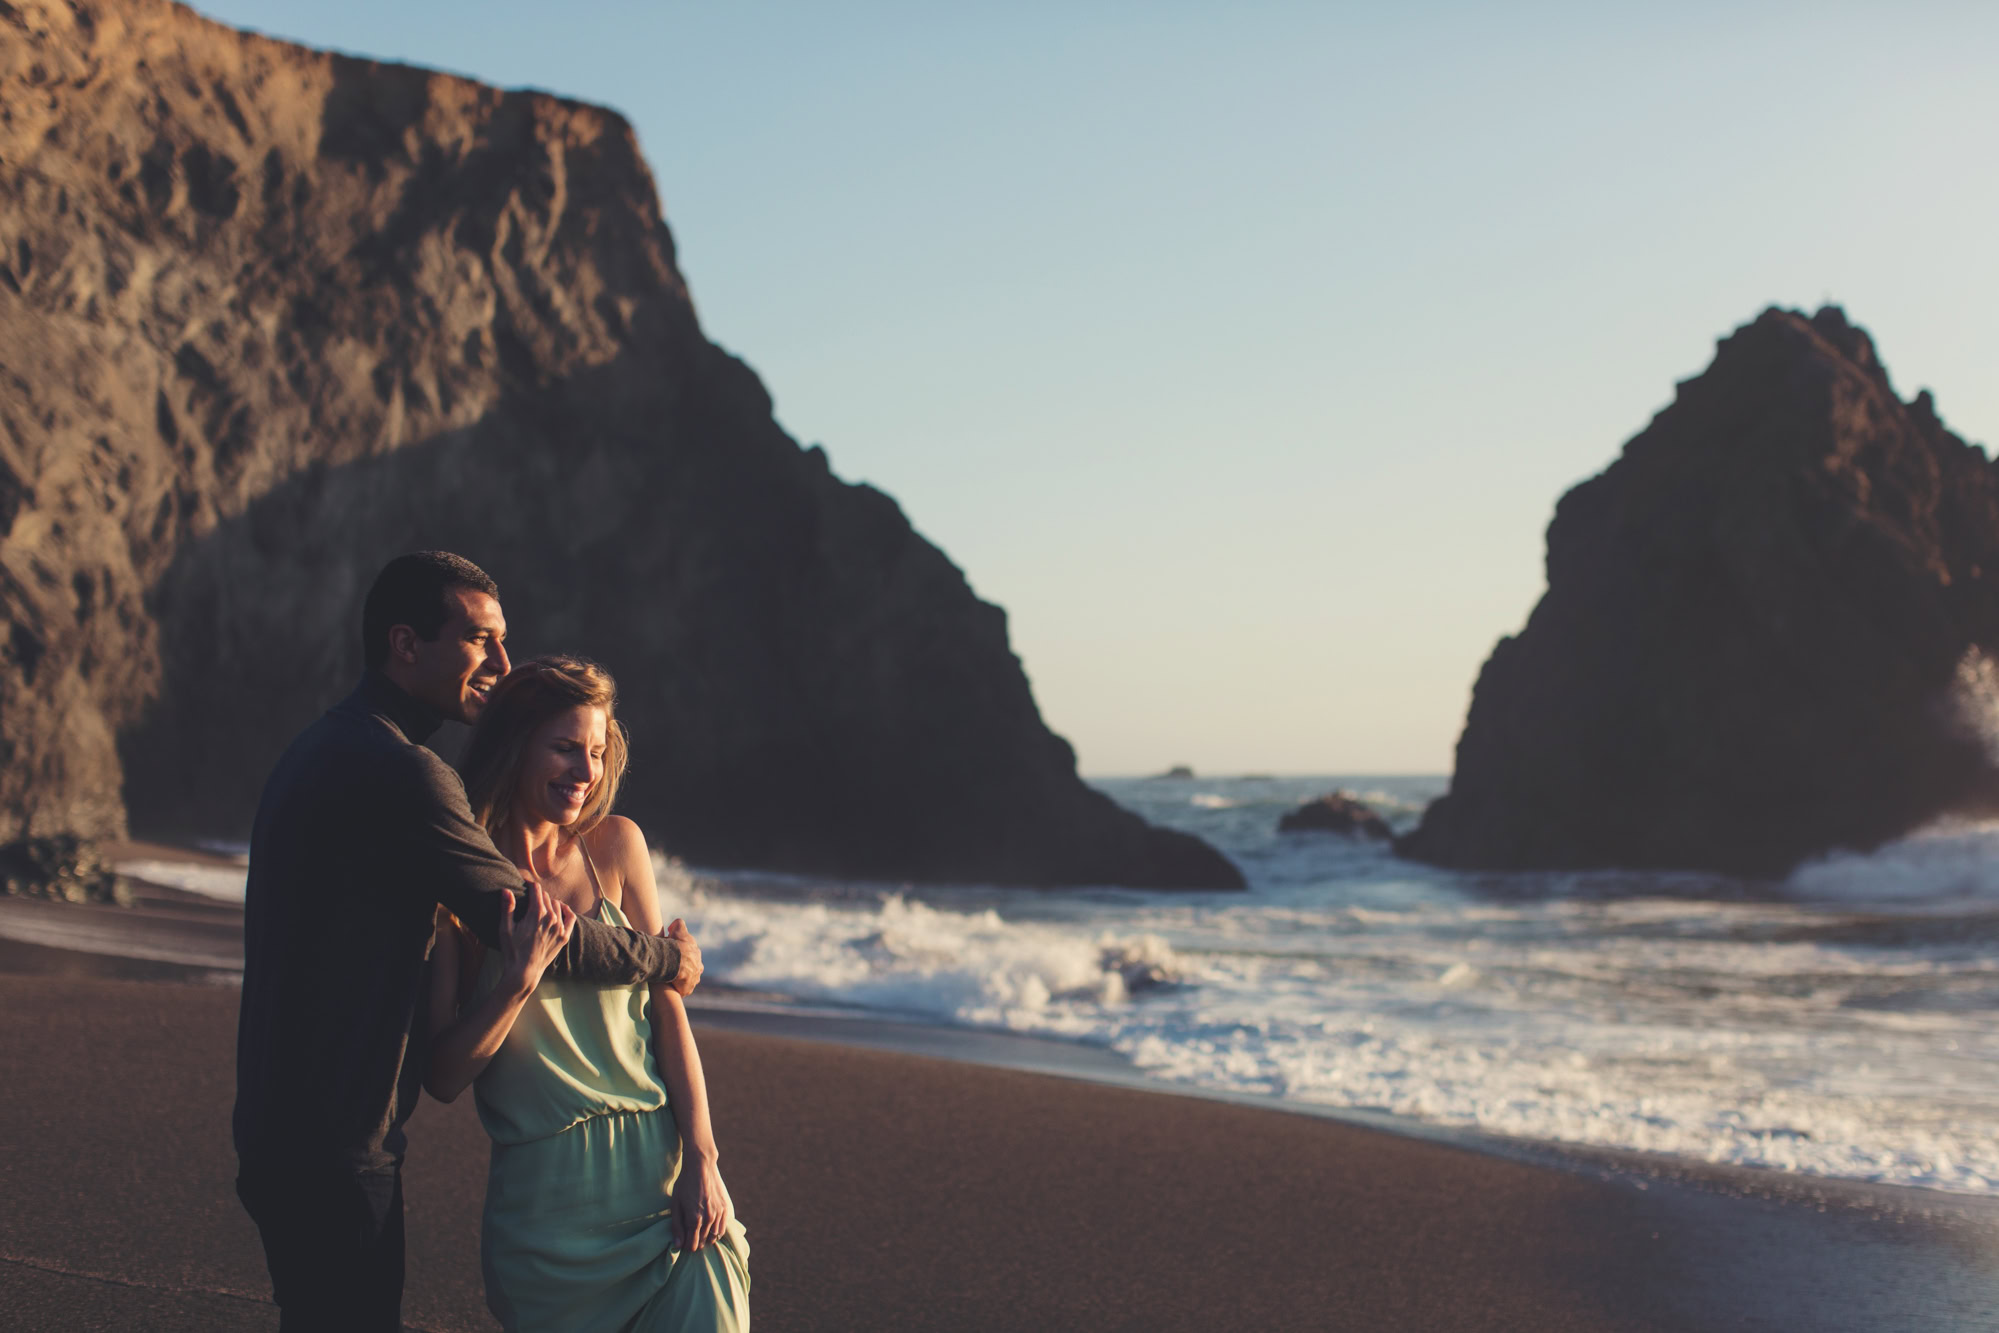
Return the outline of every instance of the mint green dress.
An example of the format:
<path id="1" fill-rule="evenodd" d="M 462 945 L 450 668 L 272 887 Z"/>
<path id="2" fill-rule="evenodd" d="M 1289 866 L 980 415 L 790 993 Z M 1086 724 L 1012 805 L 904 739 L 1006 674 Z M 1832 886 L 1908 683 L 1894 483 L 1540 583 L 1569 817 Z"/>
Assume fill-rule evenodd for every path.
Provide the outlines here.
<path id="1" fill-rule="evenodd" d="M 748 1245 L 742 1224 L 732 1219 L 723 1239 L 692 1253 L 673 1247 L 669 1194 L 681 1167 L 681 1139 L 652 1050 L 648 989 L 573 985 L 544 977 L 529 997 L 507 1038 L 475 1083 L 477 1107 L 492 1144 L 482 1232 L 482 1262 L 489 1308 L 507 1330 L 571 1333 L 660 1333 L 698 1330 L 737 1333 L 748 1330 Z M 497 984 L 498 958 L 489 953 L 481 971 L 480 993 Z M 616 905 L 600 897 L 598 912 L 606 924 L 629 925 Z"/>

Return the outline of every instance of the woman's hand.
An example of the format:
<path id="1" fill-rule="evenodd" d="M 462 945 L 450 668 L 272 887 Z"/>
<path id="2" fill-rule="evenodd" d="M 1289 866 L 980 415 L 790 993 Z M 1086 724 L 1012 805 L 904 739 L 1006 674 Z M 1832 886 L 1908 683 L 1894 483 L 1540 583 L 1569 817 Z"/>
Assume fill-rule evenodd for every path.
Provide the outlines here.
<path id="1" fill-rule="evenodd" d="M 721 1238 L 733 1216 L 733 1205 L 714 1161 L 689 1155 L 684 1157 L 681 1171 L 672 1191 L 671 1225 L 676 1247 L 695 1252 Z"/>
<path id="2" fill-rule="evenodd" d="M 503 891 L 503 918 L 500 940 L 502 987 L 512 987 L 522 994 L 532 991 L 548 965 L 562 952 L 577 919 L 574 911 L 535 884 L 527 886 L 527 900 L 520 912 L 514 912 L 514 894 Z"/>

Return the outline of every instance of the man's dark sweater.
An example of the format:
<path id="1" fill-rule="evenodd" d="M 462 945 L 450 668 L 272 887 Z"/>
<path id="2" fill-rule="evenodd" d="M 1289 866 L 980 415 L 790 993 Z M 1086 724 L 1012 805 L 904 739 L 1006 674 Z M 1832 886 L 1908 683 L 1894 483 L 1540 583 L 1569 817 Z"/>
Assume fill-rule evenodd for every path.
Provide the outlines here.
<path id="1" fill-rule="evenodd" d="M 435 904 L 442 903 L 491 947 L 498 943 L 503 890 L 521 891 L 523 878 L 473 819 L 458 775 L 422 743 L 440 722 L 430 710 L 385 678 L 371 672 L 355 692 L 299 735 L 277 764 L 263 791 L 253 833 L 246 899 L 244 980 L 239 1027 L 234 1138 L 245 1171 L 323 1170 L 382 1171 L 399 1163 L 406 1143 L 401 1129 L 419 1097 L 423 1065 L 424 968 L 432 940 Z M 670 980 L 679 972 L 679 948 L 666 939 L 580 920 L 550 974 L 607 985 Z"/>

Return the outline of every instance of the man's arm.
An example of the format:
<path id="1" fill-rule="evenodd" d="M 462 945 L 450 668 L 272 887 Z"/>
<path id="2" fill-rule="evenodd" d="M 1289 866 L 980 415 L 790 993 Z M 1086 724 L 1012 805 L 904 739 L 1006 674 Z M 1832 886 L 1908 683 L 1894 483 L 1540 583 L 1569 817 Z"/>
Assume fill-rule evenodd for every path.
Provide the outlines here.
<path id="1" fill-rule="evenodd" d="M 406 779 L 395 793 L 397 824 L 406 829 L 404 861 L 394 872 L 416 892 L 428 894 L 452 912 L 488 948 L 499 947 L 503 891 L 522 892 L 522 872 L 497 850 L 484 829 L 473 820 L 458 775 L 427 749 L 412 745 Z M 547 975 L 598 985 L 649 983 L 692 985 L 683 976 L 683 950 L 680 942 L 579 918 L 563 951 L 547 969 Z M 686 969 L 698 981 L 698 964 Z M 685 951 L 698 960 L 698 945 Z"/>

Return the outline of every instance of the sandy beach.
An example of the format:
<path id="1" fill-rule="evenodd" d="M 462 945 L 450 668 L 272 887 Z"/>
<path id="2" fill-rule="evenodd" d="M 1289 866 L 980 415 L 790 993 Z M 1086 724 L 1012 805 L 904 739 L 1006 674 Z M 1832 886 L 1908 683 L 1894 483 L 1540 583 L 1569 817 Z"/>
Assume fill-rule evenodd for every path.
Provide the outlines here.
<path id="1" fill-rule="evenodd" d="M 762 1329 L 897 1329 L 1832 1330 L 1999 1329 L 1999 1225 L 1981 1201 L 1757 1172 L 1699 1170 L 1655 1160 L 1594 1158 L 1402 1133 L 1249 1103 L 1152 1090 L 1085 1052 L 942 1031 L 770 1015 L 710 1005 L 698 1018 L 730 1185 L 753 1242 L 755 1316 Z M 20 1328 L 254 1329 L 276 1326 L 256 1235 L 234 1200 L 228 1127 L 237 993 L 226 970 L 95 955 L 18 938 L 102 925 L 223 938 L 227 914 L 150 889 L 137 910 L 0 902 L 0 1061 L 0 1126 L 0 1304 Z M 411 1125 L 408 1323 L 427 1330 L 487 1329 L 476 1251 L 486 1143 L 470 1102 L 425 1106 Z"/>

